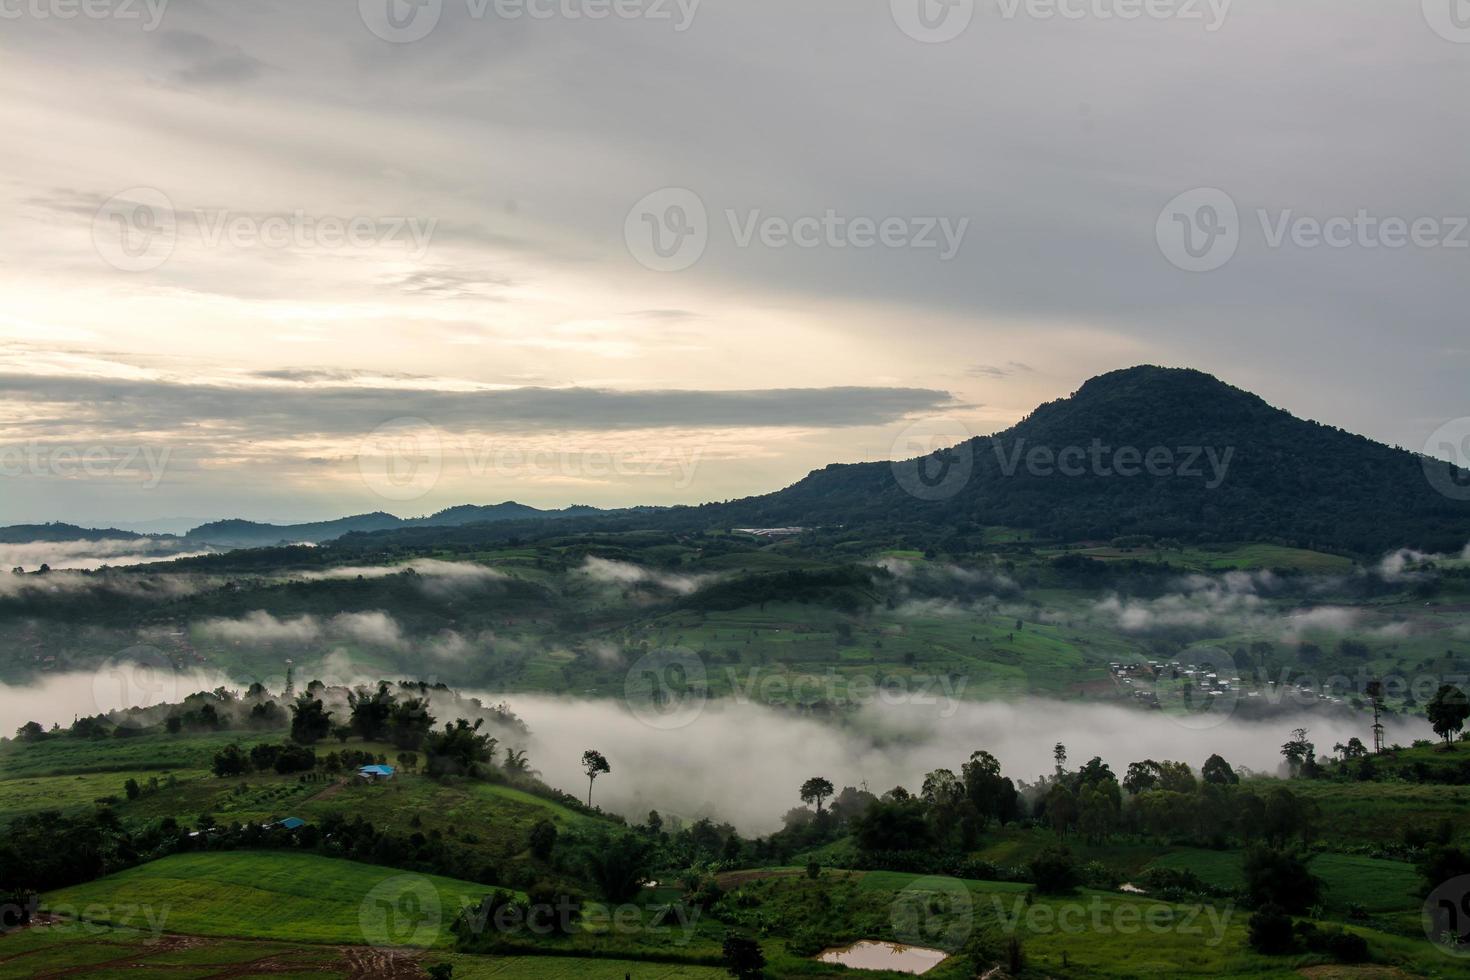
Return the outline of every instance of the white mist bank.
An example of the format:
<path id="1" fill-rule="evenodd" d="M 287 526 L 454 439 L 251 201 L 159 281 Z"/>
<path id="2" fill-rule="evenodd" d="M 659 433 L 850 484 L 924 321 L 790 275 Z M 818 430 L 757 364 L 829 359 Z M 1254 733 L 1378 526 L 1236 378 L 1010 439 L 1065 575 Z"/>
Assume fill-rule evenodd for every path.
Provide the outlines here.
<path id="1" fill-rule="evenodd" d="M 1295 727 L 1306 727 L 1322 755 L 1354 735 L 1369 742 L 1369 718 L 1355 724 L 1308 713 L 1284 715 L 1265 723 L 1228 719 L 1216 727 L 1194 730 L 1159 713 L 1112 706 L 1047 701 L 962 703 L 951 717 L 941 718 L 934 705 L 871 705 L 853 726 L 841 728 L 748 703 L 712 702 L 689 726 L 665 731 L 649 727 L 617 701 L 572 700 L 519 695 L 503 698 L 531 727 L 530 760 L 549 783 L 586 799 L 587 781 L 578 764 L 583 751 L 593 747 L 607 755 L 613 771 L 597 780 L 592 799 L 606 809 L 640 822 L 650 808 L 691 818 L 710 816 L 731 822 L 747 835 L 779 829 L 782 814 L 800 804 L 797 789 L 806 778 L 822 775 L 839 787 L 864 785 L 878 795 L 898 784 L 917 792 L 925 773 L 941 767 L 957 771 L 973 752 L 986 749 L 999 759 L 1007 776 L 1028 782 L 1053 769 L 1053 745 L 1063 742 L 1073 768 L 1099 755 L 1121 779 L 1129 763 L 1147 758 L 1185 761 L 1196 770 L 1215 752 L 1235 765 L 1273 774 L 1281 762 L 1280 748 Z M 1386 736 L 1391 743 L 1434 737 L 1426 722 L 1390 719 Z M 479 694 L 487 703 L 502 698 Z"/>
<path id="2" fill-rule="evenodd" d="M 691 819 L 706 816 L 728 821 L 749 835 L 778 830 L 783 813 L 800 804 L 796 787 L 813 775 L 880 793 L 900 784 L 916 792 L 926 772 L 942 767 L 957 771 L 973 752 L 983 749 L 994 754 L 1012 779 L 1032 781 L 1053 768 L 1052 748 L 1059 741 L 1067 747 L 1071 768 L 1100 755 L 1121 779 L 1129 763 L 1147 758 L 1184 761 L 1197 771 L 1208 756 L 1217 752 L 1234 765 L 1273 774 L 1281 763 L 1280 748 L 1295 727 L 1305 727 L 1321 755 L 1354 736 L 1369 742 L 1369 716 L 1354 721 L 1306 712 L 1283 714 L 1266 722 L 1227 718 L 1215 727 L 1194 729 L 1161 713 L 1116 706 L 1042 700 L 946 703 L 942 711 L 935 705 L 874 703 L 843 727 L 744 702 L 713 701 L 685 727 L 665 730 L 649 726 L 618 700 L 589 700 L 465 691 L 488 705 L 504 701 L 530 726 L 529 760 L 550 784 L 585 799 L 588 785 L 579 764 L 583 750 L 596 749 L 608 756 L 613 772 L 598 778 L 592 799 L 605 809 L 640 822 L 650 809 Z M 136 673 L 119 680 L 105 672 L 60 675 L 35 686 L 0 686 L 0 733 L 8 735 L 27 721 L 68 726 L 74 718 L 143 703 L 175 702 L 195 691 L 245 686 L 205 673 L 167 677 L 165 690 L 150 691 Z M 1389 744 L 1435 737 L 1424 720 L 1388 719 Z M 258 733 L 240 733 L 244 742 L 268 737 Z"/>

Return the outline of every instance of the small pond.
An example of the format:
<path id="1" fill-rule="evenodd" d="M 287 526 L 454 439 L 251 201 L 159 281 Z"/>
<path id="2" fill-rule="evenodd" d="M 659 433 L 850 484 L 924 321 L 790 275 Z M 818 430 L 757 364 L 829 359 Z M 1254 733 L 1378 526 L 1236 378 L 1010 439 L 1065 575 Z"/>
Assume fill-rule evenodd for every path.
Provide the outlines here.
<path id="1" fill-rule="evenodd" d="M 887 970 L 919 975 L 932 969 L 949 956 L 944 951 L 877 941 L 860 941 L 844 948 L 830 949 L 823 952 L 817 959 L 822 962 L 842 965 L 852 969 Z"/>

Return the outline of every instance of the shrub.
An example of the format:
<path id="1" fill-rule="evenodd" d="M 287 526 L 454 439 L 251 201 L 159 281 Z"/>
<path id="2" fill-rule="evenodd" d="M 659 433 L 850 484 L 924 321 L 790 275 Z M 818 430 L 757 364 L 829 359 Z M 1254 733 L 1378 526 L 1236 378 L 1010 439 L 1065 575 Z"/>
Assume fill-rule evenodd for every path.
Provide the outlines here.
<path id="1" fill-rule="evenodd" d="M 1267 904 L 1254 913 L 1248 923 L 1248 942 L 1252 949 L 1265 955 L 1279 955 L 1291 952 L 1295 948 L 1292 920 L 1281 907 L 1273 904 Z"/>
<path id="2" fill-rule="evenodd" d="M 1076 863 L 1069 849 L 1064 846 L 1052 846 L 1045 850 L 1029 863 L 1029 871 L 1038 891 L 1044 894 L 1067 894 L 1073 891 L 1079 883 L 1080 879 Z"/>

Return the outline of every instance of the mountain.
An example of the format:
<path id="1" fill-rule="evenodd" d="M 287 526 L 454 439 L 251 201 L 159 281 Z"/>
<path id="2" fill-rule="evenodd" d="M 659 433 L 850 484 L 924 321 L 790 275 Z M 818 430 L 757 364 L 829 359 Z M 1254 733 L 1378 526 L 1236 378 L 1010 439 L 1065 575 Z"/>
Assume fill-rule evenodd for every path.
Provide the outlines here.
<path id="1" fill-rule="evenodd" d="M 56 543 L 75 542 L 92 542 L 106 540 L 140 540 L 150 536 L 114 528 L 102 529 L 85 528 L 63 523 L 49 523 L 0 527 L 0 543 L 10 544 L 38 542 Z"/>
<path id="2" fill-rule="evenodd" d="M 1137 535 L 1193 541 L 1268 541 L 1367 556 L 1402 547 L 1458 554 L 1470 539 L 1470 503 L 1439 494 L 1425 474 L 1432 466 L 1469 488 L 1470 473 L 1327 425 L 1297 418 L 1256 396 L 1196 370 L 1143 366 L 1098 376 L 1068 397 L 1042 405 L 1011 429 L 904 463 L 831 465 L 776 493 L 693 510 L 712 524 L 742 526 L 918 523 L 944 526 L 960 532 L 985 526 L 1021 527 L 1053 540 L 1103 540 Z"/>
<path id="3" fill-rule="evenodd" d="M 403 519 L 382 511 L 327 521 L 285 525 L 279 525 L 239 520 L 225 520 L 208 523 L 189 531 L 185 538 L 192 542 L 230 548 L 253 547 L 295 543 L 320 543 L 336 539 L 351 533 L 383 531 L 414 527 L 450 527 L 517 520 L 551 519 L 595 515 L 603 512 L 595 508 L 576 506 L 560 510 L 543 510 L 513 502 L 506 502 L 495 505 L 459 505 L 426 517 Z"/>
<path id="4" fill-rule="evenodd" d="M 513 502 L 457 506 L 426 517 L 403 519 L 381 512 L 315 523 L 276 525 L 237 520 L 211 522 L 187 532 L 187 542 L 233 548 L 336 540 L 350 534 L 361 548 L 387 533 L 415 546 L 474 539 L 481 524 L 492 537 L 539 535 L 551 522 L 579 530 L 667 529 L 680 531 L 740 527 L 919 527 L 925 539 L 980 539 L 982 528 L 1000 526 L 1030 530 L 1041 540 L 1078 541 L 1143 536 L 1187 542 L 1272 542 L 1366 557 L 1405 547 L 1433 553 L 1460 553 L 1470 539 L 1470 499 L 1470 472 L 1327 425 L 1295 417 L 1256 396 L 1196 370 L 1143 365 L 1094 377 L 1069 397 L 1043 404 L 1012 428 L 908 461 L 831 465 L 778 492 L 697 507 L 542 510 Z M 0 541 L 132 539 L 141 535 L 52 524 L 0 529 Z M 1437 492 L 1429 474 L 1466 490 L 1452 497 Z"/>

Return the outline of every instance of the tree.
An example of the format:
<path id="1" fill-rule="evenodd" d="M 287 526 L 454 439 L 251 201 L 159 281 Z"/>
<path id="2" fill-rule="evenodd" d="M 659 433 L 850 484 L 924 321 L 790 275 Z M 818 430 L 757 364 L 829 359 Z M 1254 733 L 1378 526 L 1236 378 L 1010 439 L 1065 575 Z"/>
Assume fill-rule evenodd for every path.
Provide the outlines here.
<path id="1" fill-rule="evenodd" d="M 617 834 L 593 838 L 583 856 L 589 878 L 596 883 L 606 899 L 613 903 L 624 903 L 636 896 L 648 877 L 653 851 L 653 842 L 628 830 Z"/>
<path id="2" fill-rule="evenodd" d="M 238 744 L 231 744 L 214 755 L 212 763 L 212 771 L 217 776 L 223 778 L 241 775 L 249 771 L 251 767 L 250 759 Z"/>
<path id="3" fill-rule="evenodd" d="M 898 851 L 923 850 L 930 842 L 930 833 L 922 802 L 908 798 L 898 799 L 886 793 L 884 798 L 870 805 L 864 813 L 853 821 L 853 830 L 860 850 L 871 853 Z"/>
<path id="4" fill-rule="evenodd" d="M 976 751 L 962 767 L 961 774 L 966 794 L 979 815 L 983 826 L 990 818 L 1000 818 L 1004 799 L 1006 795 L 999 761 L 987 751 Z"/>
<path id="5" fill-rule="evenodd" d="M 595 780 L 599 775 L 610 773 L 610 766 L 604 755 L 598 751 L 589 749 L 582 754 L 582 767 L 589 780 L 588 806 L 591 807 L 592 790 Z"/>
<path id="6" fill-rule="evenodd" d="M 1443 684 L 1426 707 L 1426 714 L 1435 732 L 1443 738 L 1448 748 L 1453 746 L 1452 737 L 1461 731 L 1470 715 L 1470 702 L 1463 691 L 1453 685 Z"/>
<path id="7" fill-rule="evenodd" d="M 1234 785 L 1239 783 L 1239 777 L 1227 761 L 1218 754 L 1213 754 L 1205 762 L 1201 771 L 1201 777 L 1206 783 L 1216 785 Z"/>
<path id="8" fill-rule="evenodd" d="M 477 719 L 472 725 L 461 717 L 451 723 L 447 723 L 442 731 L 431 731 L 425 738 L 424 750 L 426 758 L 425 765 L 428 775 L 436 778 L 451 775 L 478 777 L 483 768 L 492 762 L 497 740 L 481 731 L 484 719 Z"/>
<path id="9" fill-rule="evenodd" d="M 1244 860 L 1246 892 L 1251 904 L 1259 908 L 1275 905 L 1289 913 L 1302 914 L 1319 901 L 1323 882 L 1310 873 L 1305 863 L 1296 855 L 1288 851 L 1265 847 L 1253 847 L 1247 851 Z"/>
<path id="10" fill-rule="evenodd" d="M 1043 894 L 1068 894 L 1075 889 L 1080 880 L 1077 870 L 1075 859 L 1069 849 L 1063 845 L 1053 845 L 1048 847 L 1029 863 L 1029 870 L 1037 891 Z"/>
<path id="11" fill-rule="evenodd" d="M 16 732 L 17 739 L 23 741 L 39 741 L 45 738 L 45 731 L 43 727 L 40 723 L 33 721 L 29 721 L 18 728 Z"/>
<path id="12" fill-rule="evenodd" d="M 1248 923 L 1248 942 L 1252 949 L 1266 955 L 1280 955 L 1291 952 L 1295 946 L 1292 920 L 1281 907 L 1273 904 L 1268 904 L 1261 907 L 1251 918 Z"/>
<path id="13" fill-rule="evenodd" d="M 292 712 L 291 738 L 300 744 L 307 745 L 313 744 L 328 735 L 331 730 L 331 718 L 332 712 L 325 710 L 322 700 L 307 693 L 302 693 L 292 703 L 290 707 Z"/>
<path id="14" fill-rule="evenodd" d="M 725 966 L 730 975 L 741 980 L 753 980 L 763 976 L 766 962 L 762 949 L 755 940 L 733 934 L 726 934 L 722 949 L 722 954 Z"/>
<path id="15" fill-rule="evenodd" d="M 1308 732 L 1305 728 L 1293 730 L 1291 739 L 1281 747 L 1281 753 L 1286 760 L 1292 776 L 1303 775 L 1315 765 L 1315 747 L 1307 738 Z"/>
<path id="16" fill-rule="evenodd" d="M 374 691 L 362 686 L 348 692 L 348 698 L 351 728 L 365 741 L 378 741 L 386 736 L 389 720 L 392 715 L 395 703 L 387 682 L 381 682 Z"/>
<path id="17" fill-rule="evenodd" d="M 407 750 L 415 750 L 420 748 L 429 731 L 433 728 L 435 719 L 430 713 L 428 700 L 421 698 L 407 698 L 394 702 L 388 720 L 388 726 L 391 740 L 396 747 Z"/>
<path id="18" fill-rule="evenodd" d="M 541 860 L 545 861 L 550 857 L 556 842 L 558 834 L 555 824 L 549 820 L 543 820 L 537 822 L 530 830 L 528 844 L 532 855 Z"/>
<path id="19" fill-rule="evenodd" d="M 828 780 L 822 777 L 812 777 L 804 782 L 800 789 L 800 797 L 803 803 L 814 804 L 818 814 L 822 814 L 824 801 L 835 793 L 833 784 Z"/>

